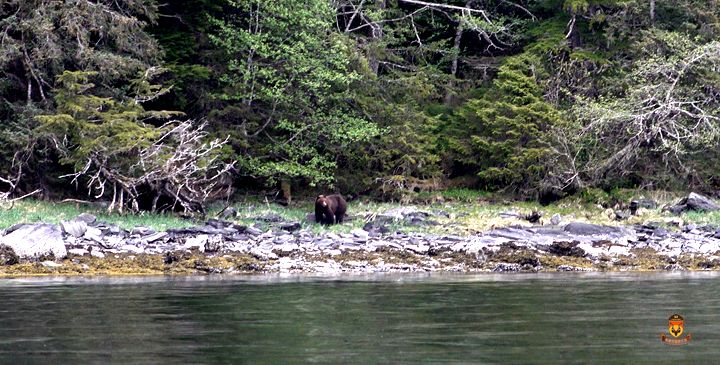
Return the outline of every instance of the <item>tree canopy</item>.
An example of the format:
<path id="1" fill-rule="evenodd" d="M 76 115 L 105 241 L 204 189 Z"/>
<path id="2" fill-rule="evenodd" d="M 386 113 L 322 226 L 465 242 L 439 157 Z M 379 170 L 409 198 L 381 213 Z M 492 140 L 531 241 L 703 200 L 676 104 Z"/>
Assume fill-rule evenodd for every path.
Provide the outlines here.
<path id="1" fill-rule="evenodd" d="M 370 192 L 391 199 L 451 186 L 503 191 L 530 198 L 550 192 L 561 195 L 588 188 L 691 188 L 708 191 L 716 189 L 719 114 L 720 10 L 715 2 L 692 0 L 311 0 L 307 1 L 213 0 L 136 0 L 8 1 L 0 3 L 0 139 L 8 148 L 0 152 L 0 186 L 18 194 L 40 189 L 46 197 L 88 194 L 99 199 L 118 200 L 117 189 L 125 191 L 122 206 L 156 206 L 167 198 L 192 211 L 205 201 L 239 190 L 270 193 L 291 186 L 296 190 L 331 189 L 351 194 Z M 189 181 L 189 176 L 214 188 L 205 191 Z M 176 163 L 174 171 L 157 172 L 170 161 Z M 190 150 L 203 156 L 185 161 Z M 105 181 L 117 190 L 99 189 Z"/>

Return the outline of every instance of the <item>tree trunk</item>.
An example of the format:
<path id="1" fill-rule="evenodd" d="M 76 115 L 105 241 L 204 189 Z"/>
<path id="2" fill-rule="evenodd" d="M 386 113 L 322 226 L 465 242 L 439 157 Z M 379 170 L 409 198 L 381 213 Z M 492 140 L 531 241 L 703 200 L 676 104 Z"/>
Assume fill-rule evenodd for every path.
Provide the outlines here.
<path id="1" fill-rule="evenodd" d="M 372 70 L 373 74 L 377 75 L 379 71 L 379 62 L 376 50 L 376 48 L 384 36 L 382 23 L 376 23 L 371 26 L 372 34 L 371 49 L 369 49 L 368 60 L 371 71 Z M 387 5 L 387 0 L 380 0 L 379 8 L 382 10 L 386 9 Z"/>
<path id="2" fill-rule="evenodd" d="M 655 0 L 650 0 L 650 17 L 651 23 L 654 23 L 655 19 Z"/>
<path id="3" fill-rule="evenodd" d="M 451 74 L 454 78 L 456 76 L 458 67 L 458 62 L 460 50 L 461 39 L 463 31 L 463 25 L 464 23 L 462 19 L 461 19 L 457 27 L 453 45 L 453 56 L 451 68 Z"/>

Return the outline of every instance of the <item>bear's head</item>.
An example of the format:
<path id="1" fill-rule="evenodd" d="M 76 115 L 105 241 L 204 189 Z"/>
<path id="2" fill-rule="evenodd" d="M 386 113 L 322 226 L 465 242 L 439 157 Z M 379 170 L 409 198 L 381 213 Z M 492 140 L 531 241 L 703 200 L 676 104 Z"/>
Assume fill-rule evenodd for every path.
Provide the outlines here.
<path id="1" fill-rule="evenodd" d="M 324 208 L 328 207 L 329 203 L 327 198 L 323 195 L 318 195 L 318 196 L 316 199 L 316 205 L 322 206 Z"/>

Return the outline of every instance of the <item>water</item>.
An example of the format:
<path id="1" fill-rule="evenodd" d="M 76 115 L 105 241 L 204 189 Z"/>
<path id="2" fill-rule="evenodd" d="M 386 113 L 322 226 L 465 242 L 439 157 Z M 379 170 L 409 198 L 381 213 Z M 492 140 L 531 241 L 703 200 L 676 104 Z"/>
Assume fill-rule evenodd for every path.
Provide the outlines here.
<path id="1" fill-rule="evenodd" d="M 628 364 L 651 363 L 718 363 L 720 336 L 720 275 L 711 273 L 677 274 L 560 274 L 340 276 L 328 278 L 267 276 L 251 277 L 51 279 L 0 279 L 0 363 L 74 364 L 79 363 L 185 364 L 190 363 L 275 364 L 315 363 L 334 364 L 534 364 L 581 363 Z M 672 347 L 659 342 L 660 333 L 667 333 L 667 317 L 676 312 L 686 317 L 686 332 L 693 333 L 691 344 Z"/>

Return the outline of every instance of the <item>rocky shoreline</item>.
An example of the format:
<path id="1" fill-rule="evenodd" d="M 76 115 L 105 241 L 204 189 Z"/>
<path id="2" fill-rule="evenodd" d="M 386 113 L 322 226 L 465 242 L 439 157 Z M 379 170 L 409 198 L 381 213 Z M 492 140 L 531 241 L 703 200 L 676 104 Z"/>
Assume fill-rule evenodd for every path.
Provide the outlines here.
<path id="1" fill-rule="evenodd" d="M 400 208 L 370 217 L 363 217 L 367 224 L 346 234 L 323 231 L 315 233 L 298 222 L 288 222 L 276 217 L 259 217 L 271 227 L 242 226 L 227 220 L 211 219 L 199 226 L 157 232 L 147 227 L 136 227 L 129 230 L 99 221 L 88 213 L 57 225 L 45 223 L 18 224 L 0 232 L 0 276 L 44 275 L 239 273 L 346 273 L 449 271 L 459 272 L 622 271 L 666 270 L 711 270 L 720 268 L 720 231 L 718 227 L 679 223 L 673 228 L 662 222 L 648 222 L 638 225 L 608 226 L 577 222 L 561 223 L 556 219 L 550 225 L 510 226 L 466 236 L 392 232 L 388 227 L 394 222 L 404 222 L 415 225 L 436 224 L 432 216 L 447 214 L 443 212 L 425 212 L 411 208 Z"/>

